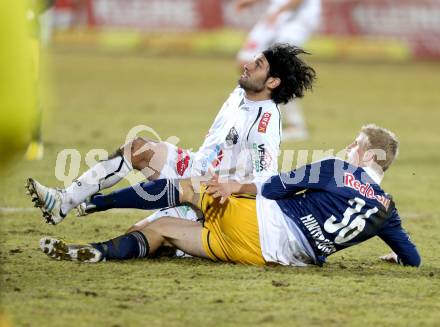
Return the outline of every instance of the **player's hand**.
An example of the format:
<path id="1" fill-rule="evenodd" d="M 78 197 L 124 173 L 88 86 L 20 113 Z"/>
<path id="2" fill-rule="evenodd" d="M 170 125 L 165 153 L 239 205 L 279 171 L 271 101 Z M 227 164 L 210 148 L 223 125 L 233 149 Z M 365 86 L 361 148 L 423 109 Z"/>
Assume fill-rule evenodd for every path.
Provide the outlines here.
<path id="1" fill-rule="evenodd" d="M 397 254 L 393 252 L 390 253 L 379 257 L 379 258 L 384 261 L 392 263 L 398 263 Z"/>
<path id="2" fill-rule="evenodd" d="M 238 0 L 235 4 L 235 11 L 238 12 L 253 5 L 257 0 Z"/>
<path id="3" fill-rule="evenodd" d="M 206 192 L 209 194 L 214 198 L 220 198 L 220 203 L 222 204 L 226 202 L 228 198 L 233 192 L 233 186 L 234 186 L 233 182 L 229 183 L 220 183 L 218 179 L 219 179 L 218 175 L 215 175 L 211 180 L 204 184 L 207 186 Z"/>

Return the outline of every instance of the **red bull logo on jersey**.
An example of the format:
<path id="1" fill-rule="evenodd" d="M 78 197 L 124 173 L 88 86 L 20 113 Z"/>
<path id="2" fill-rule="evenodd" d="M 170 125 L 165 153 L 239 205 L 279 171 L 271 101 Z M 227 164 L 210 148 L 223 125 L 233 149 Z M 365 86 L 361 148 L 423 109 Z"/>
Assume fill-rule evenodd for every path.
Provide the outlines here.
<path id="1" fill-rule="evenodd" d="M 258 132 L 262 133 L 266 133 L 267 128 L 271 117 L 271 113 L 267 112 L 265 112 L 262 117 L 259 123 L 258 128 Z"/>
<path id="2" fill-rule="evenodd" d="M 387 209 L 388 209 L 390 203 L 390 199 L 382 195 L 376 195 L 374 190 L 370 184 L 368 183 L 364 184 L 358 180 L 357 180 L 353 174 L 349 173 L 345 173 L 344 176 L 344 186 L 350 187 L 351 188 L 357 191 L 363 196 L 370 199 L 374 199 L 378 201 L 380 203 Z"/>

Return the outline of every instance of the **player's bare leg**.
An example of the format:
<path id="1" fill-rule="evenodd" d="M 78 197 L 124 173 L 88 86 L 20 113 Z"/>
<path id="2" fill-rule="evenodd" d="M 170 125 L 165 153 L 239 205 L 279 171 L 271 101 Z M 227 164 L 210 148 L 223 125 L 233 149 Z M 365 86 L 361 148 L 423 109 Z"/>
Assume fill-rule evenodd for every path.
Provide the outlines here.
<path id="1" fill-rule="evenodd" d="M 159 248 L 163 246 L 172 246 L 194 256 L 209 258 L 203 248 L 201 240 L 202 225 L 200 223 L 171 217 L 163 217 L 144 226 L 132 227 L 127 233 L 116 238 L 105 242 L 86 244 L 82 245 L 74 244 L 68 244 L 59 239 L 48 237 L 43 238 L 40 242 L 41 249 L 49 256 L 58 260 L 72 260 L 86 262 L 98 262 L 104 260 L 121 260 L 145 257 L 154 255 Z M 198 189 L 199 191 L 200 181 L 195 182 L 188 179 L 180 181 L 179 186 L 179 202 L 189 204 L 194 207 L 198 205 L 199 198 Z"/>
<path id="2" fill-rule="evenodd" d="M 166 163 L 168 152 L 168 146 L 163 142 L 158 142 L 142 137 L 137 137 L 132 141 L 125 145 L 120 149 L 125 157 L 130 161 L 132 168 L 142 172 L 148 180 L 154 180 L 159 178 L 160 174 Z"/>
<path id="3" fill-rule="evenodd" d="M 194 256 L 205 258 L 209 258 L 203 248 L 201 239 L 202 227 L 199 223 L 170 217 L 163 217 L 153 222 L 146 228 L 141 231 L 134 231 L 104 242 L 85 244 L 69 244 L 60 239 L 49 237 L 45 237 L 40 240 L 40 247 L 42 251 L 50 257 L 57 260 L 77 261 L 81 262 L 94 263 L 109 260 L 124 260 L 137 258 L 152 257 L 161 246 L 172 246 L 181 250 Z"/>
<path id="4" fill-rule="evenodd" d="M 35 206 L 41 208 L 44 217 L 48 223 L 56 224 L 62 221 L 69 211 L 76 207 L 92 195 L 104 189 L 111 187 L 120 181 L 134 169 L 142 171 L 148 180 L 153 180 L 159 177 L 161 171 L 165 165 L 168 152 L 166 144 L 143 138 L 137 137 L 132 141 L 123 146 L 119 149 L 106 160 L 102 160 L 88 170 L 64 190 L 60 190 L 47 187 L 30 178 L 26 185 L 27 191 L 31 196 Z"/>
<path id="5" fill-rule="evenodd" d="M 172 246 L 190 255 L 205 258 L 209 258 L 203 248 L 201 236 L 203 226 L 199 223 L 171 217 L 163 217 L 151 223 L 145 228 L 142 231 L 149 243 L 150 247 L 150 255 L 155 253 L 161 246 Z"/>

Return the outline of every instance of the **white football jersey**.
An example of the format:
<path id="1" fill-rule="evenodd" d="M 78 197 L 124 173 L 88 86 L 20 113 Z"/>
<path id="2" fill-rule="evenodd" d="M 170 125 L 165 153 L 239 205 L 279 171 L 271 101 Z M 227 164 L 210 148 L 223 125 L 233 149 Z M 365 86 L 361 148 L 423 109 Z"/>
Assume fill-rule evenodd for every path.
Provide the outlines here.
<path id="1" fill-rule="evenodd" d="M 250 101 L 245 98 L 245 91 L 238 86 L 232 92 L 217 115 L 202 145 L 197 152 L 190 152 L 165 142 L 168 147 L 167 163 L 161 172 L 161 178 L 190 178 L 194 176 L 210 176 L 209 170 L 218 173 L 222 178 L 229 177 L 235 180 L 260 183 L 266 181 L 269 177 L 278 174 L 278 159 L 281 137 L 281 122 L 279 108 L 272 100 L 258 101 Z M 198 216 L 190 206 L 181 206 L 171 210 L 161 210 L 137 223 L 141 225 L 147 222 L 151 222 L 164 216 L 169 216 L 196 221 Z"/>
<path id="2" fill-rule="evenodd" d="M 192 170 L 191 175 L 206 175 L 210 168 L 222 177 L 231 177 L 236 180 L 249 180 L 263 181 L 278 171 L 278 158 L 281 136 L 281 121 L 278 107 L 272 100 L 258 101 L 251 101 L 245 98 L 245 92 L 242 88 L 236 87 L 222 107 L 210 129 L 204 142 L 197 152 L 193 154 Z"/>

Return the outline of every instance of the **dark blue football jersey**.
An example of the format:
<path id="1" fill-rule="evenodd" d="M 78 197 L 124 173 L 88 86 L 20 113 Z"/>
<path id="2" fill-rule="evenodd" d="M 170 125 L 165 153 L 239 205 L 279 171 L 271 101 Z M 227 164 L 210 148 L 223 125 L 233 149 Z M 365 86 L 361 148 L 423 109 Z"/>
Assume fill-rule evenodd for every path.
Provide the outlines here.
<path id="1" fill-rule="evenodd" d="M 391 196 L 385 193 L 381 188 L 367 173 L 363 168 L 353 166 L 346 162 L 338 159 L 333 158 L 316 162 L 302 167 L 288 173 L 284 173 L 272 177 L 262 185 L 261 194 L 266 198 L 275 200 L 285 214 L 297 224 L 309 241 L 313 248 L 319 264 L 324 263 L 326 257 L 340 250 L 362 242 L 374 236 L 378 236 L 387 243 L 398 256 L 399 262 L 404 265 L 420 266 L 420 257 L 415 246 L 411 241 L 408 235 L 402 227 L 400 218 Z"/>

